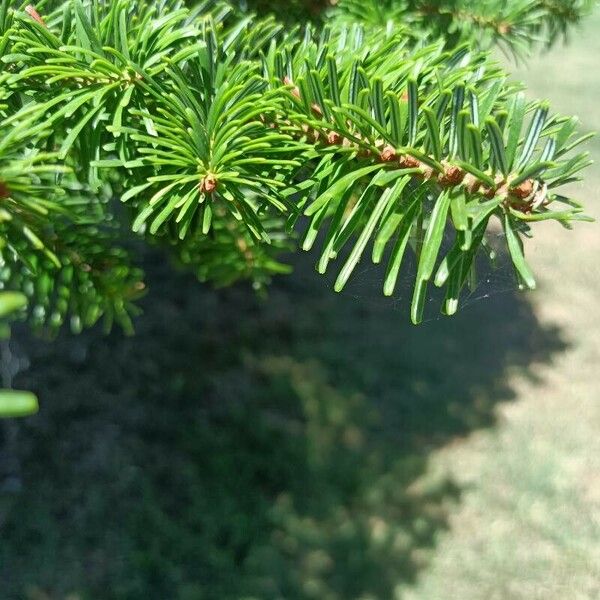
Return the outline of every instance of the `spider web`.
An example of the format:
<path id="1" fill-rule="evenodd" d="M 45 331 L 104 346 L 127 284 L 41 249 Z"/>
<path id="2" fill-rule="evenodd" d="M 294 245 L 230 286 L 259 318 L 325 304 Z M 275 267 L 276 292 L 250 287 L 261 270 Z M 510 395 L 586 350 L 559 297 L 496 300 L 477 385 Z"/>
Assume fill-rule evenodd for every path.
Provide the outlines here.
<path id="1" fill-rule="evenodd" d="M 362 261 L 357 266 L 340 296 L 375 307 L 409 314 L 414 288 L 416 269 L 416 262 L 414 254 L 407 251 L 398 279 L 394 295 L 385 298 L 382 291 L 387 261 L 387 255 L 379 265 L 372 264 L 370 257 L 371 247 L 366 247 Z M 486 235 L 489 245 L 496 251 L 496 258 L 492 263 L 484 251 L 478 254 L 476 271 L 477 275 L 476 287 L 472 289 L 465 285 L 460 296 L 459 311 L 467 310 L 478 303 L 488 301 L 500 295 L 515 294 L 520 288 L 511 262 L 507 253 L 504 232 L 498 228 L 490 228 Z M 440 311 L 445 298 L 445 287 L 437 289 L 432 280 L 428 286 L 423 321 L 424 323 L 446 318 Z M 346 258 L 345 253 L 331 264 L 325 277 L 331 287 Z M 454 234 L 448 229 L 445 233 L 439 257 L 444 256 L 454 241 Z M 310 259 L 314 265 L 318 258 L 320 247 L 316 244 L 316 248 L 310 252 Z M 300 279 L 306 279 L 308 275 L 300 274 Z"/>

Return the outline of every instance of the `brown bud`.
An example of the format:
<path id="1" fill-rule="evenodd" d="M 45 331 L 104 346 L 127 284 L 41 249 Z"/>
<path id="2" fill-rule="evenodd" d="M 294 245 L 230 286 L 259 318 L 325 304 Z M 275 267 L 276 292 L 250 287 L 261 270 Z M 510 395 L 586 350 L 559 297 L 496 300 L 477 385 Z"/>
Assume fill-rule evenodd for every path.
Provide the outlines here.
<path id="1" fill-rule="evenodd" d="M 493 187 L 485 186 L 480 191 L 486 198 L 491 199 L 495 197 L 496 193 L 496 188 Z"/>
<path id="2" fill-rule="evenodd" d="M 206 193 L 210 194 L 216 189 L 217 185 L 217 180 L 215 176 L 211 174 L 206 174 L 202 180 L 199 186 L 199 188 L 202 193 Z"/>
<path id="3" fill-rule="evenodd" d="M 438 179 L 441 186 L 455 186 L 460 184 L 463 180 L 465 176 L 465 172 L 457 166 L 453 165 L 445 165 L 445 169 L 443 173 L 440 174 Z"/>
<path id="4" fill-rule="evenodd" d="M 419 168 L 422 166 L 420 161 L 409 155 L 402 155 L 399 160 L 399 164 L 401 168 L 407 168 L 405 169 L 415 168 Z"/>
<path id="5" fill-rule="evenodd" d="M 341 141 L 342 139 L 340 134 L 335 131 L 330 131 L 328 134 L 327 139 L 327 143 L 330 145 L 338 145 Z"/>
<path id="6" fill-rule="evenodd" d="M 397 154 L 395 148 L 387 144 L 383 149 L 380 154 L 380 158 L 382 162 L 389 162 L 393 161 L 397 158 Z"/>
<path id="7" fill-rule="evenodd" d="M 508 35 L 511 31 L 511 27 L 509 23 L 503 22 L 498 25 L 497 30 L 500 35 Z"/>
<path id="8" fill-rule="evenodd" d="M 528 179 L 517 186 L 511 189 L 511 194 L 520 199 L 525 199 L 532 195 L 534 191 L 534 180 Z"/>
<path id="9" fill-rule="evenodd" d="M 6 184 L 1 181 L 0 182 L 0 199 L 4 199 L 9 197 L 10 195 L 10 191 Z"/>
<path id="10" fill-rule="evenodd" d="M 514 199 L 510 202 L 510 198 L 507 203 L 509 207 L 516 211 L 520 212 L 524 214 L 528 214 L 532 212 L 533 208 L 533 204 L 531 201 L 525 202 L 518 200 Z"/>

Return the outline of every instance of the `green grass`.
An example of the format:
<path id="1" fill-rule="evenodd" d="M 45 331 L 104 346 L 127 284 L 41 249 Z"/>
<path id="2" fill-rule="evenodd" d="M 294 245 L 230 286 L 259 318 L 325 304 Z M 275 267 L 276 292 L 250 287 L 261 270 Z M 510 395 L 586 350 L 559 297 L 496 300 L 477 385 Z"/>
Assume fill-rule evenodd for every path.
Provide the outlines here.
<path id="1" fill-rule="evenodd" d="M 407 600 L 470 599 L 552 600 L 600 598 L 600 414 L 598 370 L 600 271 L 598 267 L 600 236 L 597 225 L 578 227 L 576 234 L 545 228 L 529 250 L 530 259 L 542 275 L 542 291 L 531 297 L 543 322 L 558 324 L 572 345 L 550 365 L 531 369 L 535 381 L 513 376 L 517 402 L 501 409 L 499 425 L 450 448 L 444 448 L 432 457 L 432 468 L 452 477 L 465 492 L 450 519 L 451 530 L 439 536 L 434 559 L 420 575 L 419 581 L 401 596 Z M 514 74 L 528 83 L 530 95 L 549 98 L 560 112 L 580 114 L 584 129 L 600 131 L 600 74 L 598 58 L 600 54 L 600 14 L 596 14 L 572 39 L 571 45 L 543 55 Z M 600 173 L 595 165 L 586 174 L 585 183 L 575 187 L 578 197 L 585 201 L 592 216 L 599 217 Z M 600 143 L 597 137 L 588 147 L 597 162 L 600 157 Z"/>
<path id="2" fill-rule="evenodd" d="M 14 350 L 31 362 L 16 378 L 15 385 L 39 393 L 41 414 L 21 421 L 13 455 L 0 460 L 0 599 L 359 600 L 592 599 L 600 597 L 600 407 L 597 381 L 600 279 L 598 226 L 581 224 L 575 234 L 544 225 L 527 251 L 542 279 L 539 293 L 520 294 L 508 276 L 497 277 L 458 318 L 430 320 L 418 329 L 408 325 L 406 297 L 384 301 L 369 270 L 342 296 L 335 296 L 313 272 L 313 257 L 300 258 L 293 277 L 277 282 L 265 303 L 241 287 L 214 293 L 148 258 L 152 288 L 135 338 L 89 332 L 74 340 L 66 334 L 51 345 L 18 333 Z M 593 18 L 568 50 L 557 49 L 532 63 L 537 69 L 519 73 L 530 83 L 532 95 L 548 96 L 561 111 L 581 113 L 584 127 L 600 129 L 598 55 L 600 17 Z M 598 173 L 593 168 L 579 194 L 597 215 Z"/>

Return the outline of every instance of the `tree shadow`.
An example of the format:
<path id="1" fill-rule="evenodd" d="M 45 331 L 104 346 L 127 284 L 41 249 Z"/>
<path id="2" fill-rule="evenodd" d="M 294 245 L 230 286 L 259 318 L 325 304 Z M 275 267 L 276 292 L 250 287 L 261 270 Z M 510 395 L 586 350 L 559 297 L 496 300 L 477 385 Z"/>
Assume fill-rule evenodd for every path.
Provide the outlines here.
<path id="1" fill-rule="evenodd" d="M 92 331 L 75 338 L 65 334 L 51 344 L 32 339 L 22 330 L 16 343 L 32 364 L 16 378 L 15 386 L 34 390 L 41 397 L 42 413 L 20 423 L 18 456 L 21 464 L 22 490 L 0 495 L 0 589 L 3 598 L 45 598 L 202 599 L 390 599 L 413 580 L 435 549 L 436 536 L 446 527 L 447 513 L 462 493 L 456 483 L 427 469 L 430 452 L 476 429 L 494 425 L 496 404 L 514 398 L 507 375 L 515 369 L 535 377 L 536 364 L 548 362 L 567 347 L 558 329 L 540 324 L 525 296 L 511 291 L 475 303 L 454 319 L 434 319 L 417 328 L 409 325 L 404 303 L 381 301 L 369 271 L 345 295 L 335 296 L 313 271 L 311 257 L 298 257 L 296 275 L 276 282 L 265 302 L 255 297 L 244 285 L 213 293 L 159 262 L 148 270 L 151 288 L 134 338 Z"/>

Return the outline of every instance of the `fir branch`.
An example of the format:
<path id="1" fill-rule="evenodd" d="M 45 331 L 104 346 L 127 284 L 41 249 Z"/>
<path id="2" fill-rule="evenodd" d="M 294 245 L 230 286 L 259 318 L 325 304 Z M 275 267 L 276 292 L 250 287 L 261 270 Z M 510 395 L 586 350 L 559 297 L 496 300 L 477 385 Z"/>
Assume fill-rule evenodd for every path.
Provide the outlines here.
<path id="1" fill-rule="evenodd" d="M 506 74 L 485 54 L 458 40 L 473 37 L 475 26 L 505 37 L 515 47 L 544 28 L 564 27 L 584 9 L 579 3 L 573 15 L 560 12 L 562 4 L 540 6 L 537 0 L 518 0 L 502 13 L 491 12 L 498 2 L 474 5 L 466 0 L 435 4 L 441 18 L 455 23 L 459 36 L 436 37 L 434 24 L 420 30 L 415 24 L 431 6 L 420 3 L 376 5 L 379 17 L 386 5 L 417 16 L 406 27 L 380 28 L 346 23 L 355 5 L 346 0 L 325 27 L 286 30 L 273 19 L 236 18 L 224 5 L 207 2 L 189 10 L 176 0 L 160 2 L 73 0 L 45 4 L 32 10 L 8 10 L 7 0 L 0 0 L 0 58 L 8 70 L 0 79 L 2 125 L 8 132 L 0 143 L 0 195 L 9 212 L 3 232 L 25 265 L 33 246 L 34 266 L 44 263 L 43 248 L 56 255 L 55 269 L 73 268 L 80 278 L 89 265 L 93 301 L 74 299 L 54 310 L 55 290 L 39 305 L 45 321 L 62 322 L 68 309 L 88 325 L 100 314 L 118 315 L 127 327 L 132 298 L 139 290 L 139 274 L 121 251 L 111 252 L 115 238 L 102 233 L 115 211 L 105 203 L 93 224 L 57 200 L 68 186 L 59 171 L 71 170 L 70 181 L 83 181 L 87 199 L 110 183 L 130 211 L 132 231 L 165 245 L 202 279 L 225 285 L 246 276 L 261 284 L 285 269 L 276 256 L 288 247 L 290 230 L 303 229 L 302 247 L 310 250 L 321 234 L 323 248 L 316 268 L 323 273 L 343 255 L 334 289 L 342 290 L 371 245 L 373 263 L 385 263 L 384 294 L 393 294 L 405 254 L 415 252 L 417 263 L 411 318 L 420 322 L 428 283 L 447 287 L 443 312 L 454 314 L 463 288 L 484 245 L 488 222 L 497 217 L 506 231 L 507 248 L 520 280 L 531 288 L 535 284 L 521 243 L 532 222 L 554 220 L 566 225 L 585 218 L 579 205 L 556 191 L 590 163 L 586 154 L 572 152 L 586 137 L 578 137 L 576 120 L 551 114 L 546 102 L 526 102 L 519 85 L 508 83 Z M 33 166 L 18 172 L 34 156 L 49 179 L 38 180 Z M 444 256 L 441 241 L 446 229 L 454 234 L 454 244 Z M 51 201 L 53 211 L 37 222 L 33 209 L 43 207 Z M 33 234 L 19 237 L 10 228 L 23 222 Z M 36 270 L 28 267 L 31 279 L 19 279 L 21 286 L 41 280 Z M 37 201 L 43 193 L 53 200 Z"/>
<path id="2" fill-rule="evenodd" d="M 477 39 L 480 47 L 485 48 L 497 43 L 519 56 L 526 56 L 533 44 L 540 42 L 551 45 L 589 14 L 595 4 L 595 0 L 521 0 L 513 2 L 504 2 L 499 0 L 341 0 L 331 14 L 334 19 L 341 18 L 368 23 L 377 26 L 385 26 L 388 22 L 410 23 L 413 28 L 419 28 L 425 33 L 434 37 L 443 36 L 450 47 L 468 40 Z"/>

